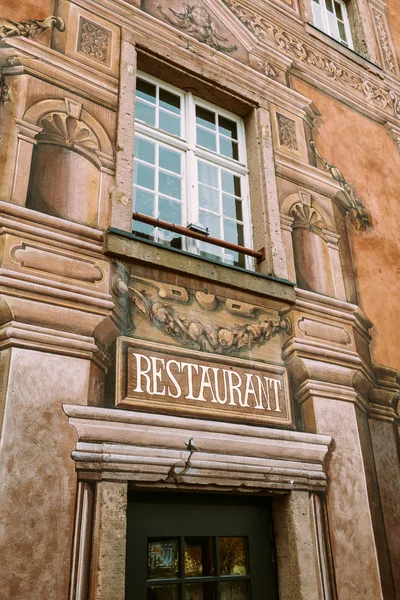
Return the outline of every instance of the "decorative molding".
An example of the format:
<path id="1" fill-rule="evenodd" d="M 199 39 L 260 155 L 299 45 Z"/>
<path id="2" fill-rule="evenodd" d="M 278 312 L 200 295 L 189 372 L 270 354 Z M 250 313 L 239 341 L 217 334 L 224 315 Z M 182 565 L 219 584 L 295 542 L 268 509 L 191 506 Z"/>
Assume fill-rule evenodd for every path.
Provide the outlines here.
<path id="1" fill-rule="evenodd" d="M 236 45 L 227 46 L 222 44 L 229 40 L 218 34 L 212 21 L 212 17 L 208 11 L 198 3 L 191 5 L 184 3 L 182 7 L 182 12 L 176 11 L 172 8 L 168 8 L 174 17 L 173 19 L 164 9 L 162 5 L 158 2 L 157 8 L 160 13 L 168 23 L 180 29 L 189 35 L 193 36 L 199 41 L 208 45 L 218 51 L 229 53 L 236 51 L 238 49 Z"/>
<path id="2" fill-rule="evenodd" d="M 181 317 L 176 310 L 159 300 L 152 300 L 145 291 L 140 291 L 122 282 L 116 284 L 120 295 L 130 296 L 139 311 L 147 316 L 152 324 L 170 336 L 181 342 L 184 346 L 211 353 L 228 355 L 245 348 L 250 349 L 255 346 L 262 345 L 283 331 L 290 334 L 291 330 L 291 323 L 287 318 L 279 319 L 270 318 L 253 323 L 242 325 L 236 325 L 230 328 L 217 325 L 204 325 L 197 320 Z"/>
<path id="3" fill-rule="evenodd" d="M 350 221 L 356 230 L 366 230 L 367 228 L 372 226 L 371 217 L 367 209 L 361 200 L 357 197 L 353 187 L 344 177 L 340 169 L 326 161 L 321 155 L 314 141 L 310 140 L 310 145 L 326 171 L 329 172 L 333 179 L 339 183 L 346 202 L 344 209 L 349 218 Z"/>
<path id="4" fill-rule="evenodd" d="M 6 102 L 10 102 L 9 88 L 5 81 L 5 77 L 2 74 L 0 69 L 0 103 L 5 104 Z"/>
<path id="5" fill-rule="evenodd" d="M 318 211 L 314 208 L 299 202 L 294 205 L 290 210 L 290 215 L 294 220 L 292 228 L 297 228 L 295 227 L 303 228 L 315 231 L 319 233 L 324 229 L 326 229 L 326 224 L 324 220 Z"/>
<path id="6" fill-rule="evenodd" d="M 276 114 L 278 126 L 278 130 L 280 145 L 296 151 L 299 150 L 297 138 L 296 127 L 296 122 L 292 119 L 277 112 Z"/>
<path id="7" fill-rule="evenodd" d="M 50 16 L 43 20 L 30 19 L 26 21 L 18 22 L 4 18 L 0 18 L 0 39 L 15 37 L 21 37 L 34 38 L 41 34 L 48 29 L 57 29 L 60 31 L 65 31 L 65 21 L 60 17 Z"/>
<path id="8" fill-rule="evenodd" d="M 81 53 L 99 62 L 104 63 L 108 63 L 108 51 L 110 42 L 111 32 L 98 24 L 83 17 L 80 18 L 79 28 L 77 48 L 77 52 Z"/>
<path id="9" fill-rule="evenodd" d="M 99 149 L 99 142 L 93 131 L 82 121 L 61 112 L 54 112 L 46 114 L 37 124 L 44 129 L 39 137 L 41 141 L 45 141 L 61 144 L 69 148 L 80 147 L 93 151 Z"/>
<path id="10" fill-rule="evenodd" d="M 384 14 L 373 7 L 372 12 L 381 49 L 383 61 L 386 68 L 389 72 L 396 76 L 398 73 L 397 63 L 390 39 Z"/>

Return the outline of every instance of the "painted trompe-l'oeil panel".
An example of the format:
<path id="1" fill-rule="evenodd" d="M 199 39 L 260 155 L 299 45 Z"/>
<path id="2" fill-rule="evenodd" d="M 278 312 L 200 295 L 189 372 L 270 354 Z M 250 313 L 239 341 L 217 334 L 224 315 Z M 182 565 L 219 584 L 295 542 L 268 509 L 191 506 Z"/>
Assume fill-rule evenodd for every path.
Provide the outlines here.
<path id="1" fill-rule="evenodd" d="M 130 316 L 124 331 L 132 337 L 122 336 L 117 341 L 116 405 L 122 408 L 226 420 L 234 422 L 249 422 L 281 426 L 292 426 L 292 415 L 286 371 L 281 358 L 281 332 L 289 332 L 290 324 L 288 320 L 279 316 L 276 307 L 259 306 L 243 301 L 131 275 L 121 309 Z"/>

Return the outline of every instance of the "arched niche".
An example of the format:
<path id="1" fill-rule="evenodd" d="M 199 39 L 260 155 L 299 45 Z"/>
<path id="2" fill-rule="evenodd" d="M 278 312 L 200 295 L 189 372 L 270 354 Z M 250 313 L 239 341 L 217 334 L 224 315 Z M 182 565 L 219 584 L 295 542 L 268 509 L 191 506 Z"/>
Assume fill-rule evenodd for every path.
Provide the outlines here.
<path id="1" fill-rule="evenodd" d="M 30 107 L 22 120 L 16 122 L 23 134 L 19 135 L 20 149 L 16 173 L 21 178 L 17 184 L 13 200 L 32 209 L 93 227 L 106 227 L 108 222 L 109 200 L 109 191 L 112 186 L 114 161 L 111 143 L 103 127 L 83 108 L 81 104 L 67 98 L 63 100 L 44 100 Z M 26 130 L 31 131 L 31 136 L 26 136 Z"/>

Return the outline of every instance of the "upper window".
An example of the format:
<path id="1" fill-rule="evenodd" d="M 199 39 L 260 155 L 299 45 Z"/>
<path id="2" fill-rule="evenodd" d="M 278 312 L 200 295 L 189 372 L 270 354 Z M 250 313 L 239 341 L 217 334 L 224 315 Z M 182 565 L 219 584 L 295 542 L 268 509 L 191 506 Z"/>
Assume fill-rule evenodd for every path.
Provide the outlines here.
<path id="1" fill-rule="evenodd" d="M 322 30 L 329 35 L 350 48 L 353 49 L 350 27 L 346 5 L 343 0 L 312 0 L 313 13 L 315 26 Z"/>
<path id="2" fill-rule="evenodd" d="M 134 211 L 178 225 L 201 227 L 211 236 L 242 246 L 251 246 L 246 157 L 243 122 L 240 118 L 176 88 L 148 76 L 139 75 L 137 82 L 136 106 L 134 174 Z M 229 264 L 249 268 L 252 260 L 238 252 L 193 239 L 135 220 L 132 225 L 134 233 L 144 238 L 199 254 Z"/>

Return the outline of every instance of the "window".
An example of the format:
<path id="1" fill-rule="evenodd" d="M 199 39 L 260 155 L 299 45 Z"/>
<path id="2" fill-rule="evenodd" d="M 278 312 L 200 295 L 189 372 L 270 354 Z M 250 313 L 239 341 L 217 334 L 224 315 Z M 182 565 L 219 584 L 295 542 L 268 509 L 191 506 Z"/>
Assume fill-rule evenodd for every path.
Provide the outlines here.
<path id="1" fill-rule="evenodd" d="M 134 172 L 134 211 L 178 225 L 195 225 L 207 230 L 209 235 L 242 246 L 251 246 L 246 157 L 243 123 L 241 119 L 194 96 L 148 76 L 139 75 L 137 82 Z M 232 265 L 251 268 L 251 260 L 238 252 L 186 237 L 134 219 L 133 232 L 140 237 L 185 250 Z"/>
<path id="2" fill-rule="evenodd" d="M 312 0 L 313 13 L 315 26 L 350 48 L 353 49 L 349 20 L 348 18 L 346 5 L 343 0 Z"/>

